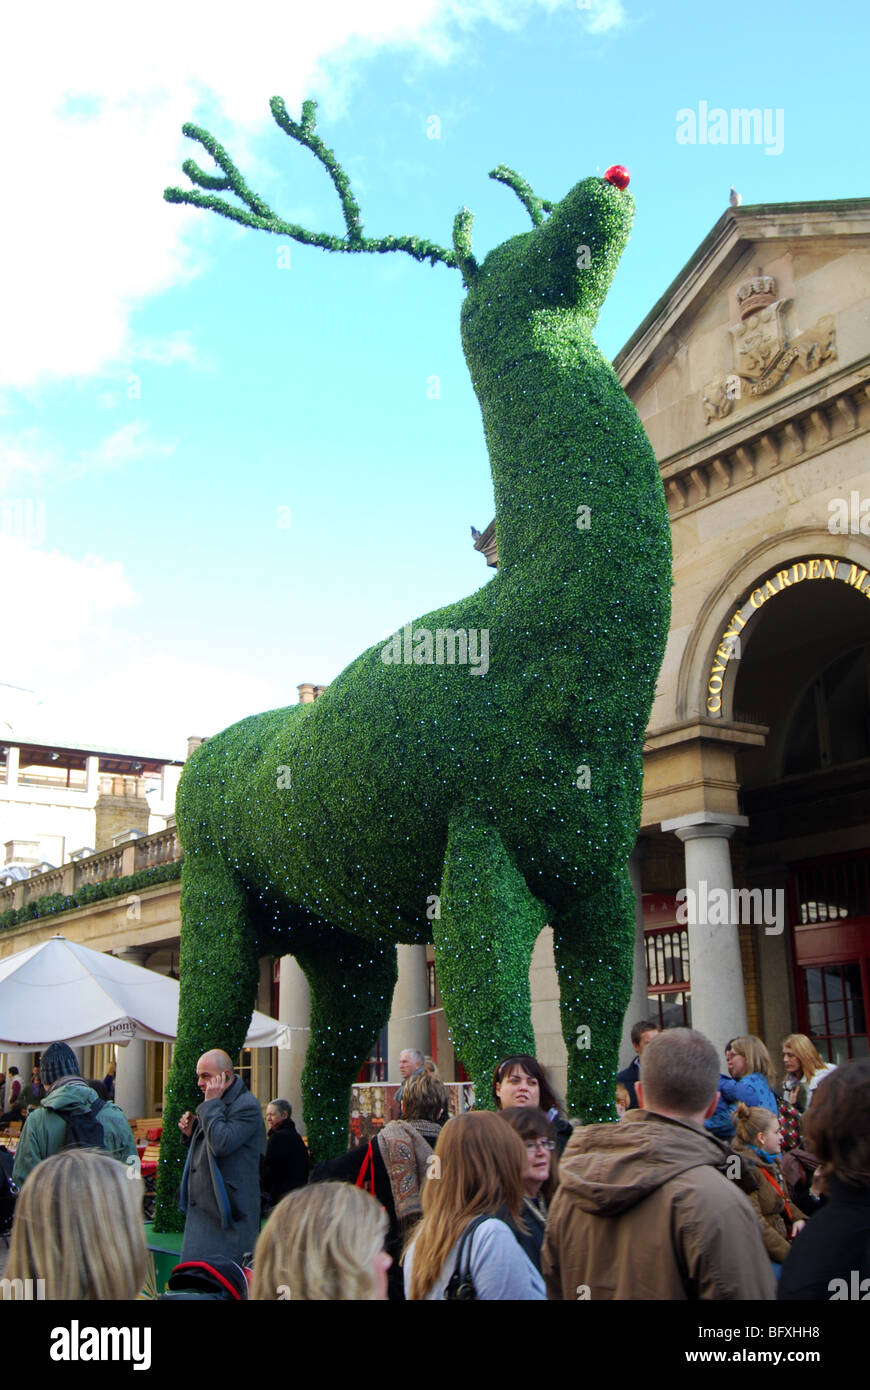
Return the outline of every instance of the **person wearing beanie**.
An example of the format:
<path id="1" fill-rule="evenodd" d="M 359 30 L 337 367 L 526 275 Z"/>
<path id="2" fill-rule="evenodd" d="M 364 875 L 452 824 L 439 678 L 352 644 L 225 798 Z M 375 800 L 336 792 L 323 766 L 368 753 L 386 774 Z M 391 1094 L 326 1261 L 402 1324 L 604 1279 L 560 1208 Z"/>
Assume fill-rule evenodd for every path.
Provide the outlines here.
<path id="1" fill-rule="evenodd" d="M 38 1108 L 29 1113 L 20 1135 L 13 1170 L 13 1178 L 20 1188 L 34 1168 L 44 1159 L 58 1152 L 66 1146 L 69 1117 L 74 1113 L 87 1113 L 100 1098 L 79 1074 L 79 1063 L 73 1050 L 66 1042 L 59 1041 L 51 1044 L 41 1055 L 40 1076 L 47 1093 Z M 102 1131 L 102 1148 L 120 1162 L 138 1167 L 138 1154 L 130 1126 L 122 1110 L 111 1102 L 102 1105 L 95 1116 Z"/>
<path id="2" fill-rule="evenodd" d="M 806 1217 L 792 1200 L 780 1165 L 781 1143 L 780 1123 L 777 1115 L 766 1107 L 746 1105 L 742 1100 L 732 1112 L 737 1132 L 731 1148 L 747 1165 L 749 1172 L 756 1177 L 757 1185 L 750 1198 L 761 1222 L 765 1247 L 778 1277 L 783 1262 L 790 1252 L 791 1242 L 806 1225 Z"/>

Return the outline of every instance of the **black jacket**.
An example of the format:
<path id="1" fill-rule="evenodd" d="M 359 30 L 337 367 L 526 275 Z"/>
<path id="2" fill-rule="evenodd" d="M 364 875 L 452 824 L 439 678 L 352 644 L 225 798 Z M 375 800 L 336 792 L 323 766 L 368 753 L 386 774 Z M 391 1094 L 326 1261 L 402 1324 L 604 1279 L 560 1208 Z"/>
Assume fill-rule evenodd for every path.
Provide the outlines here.
<path id="1" fill-rule="evenodd" d="M 783 1266 L 777 1294 L 779 1300 L 807 1300 L 828 1301 L 837 1296 L 841 1299 L 870 1297 L 870 1187 L 851 1188 L 835 1177 L 830 1177 L 827 1204 L 814 1214 L 803 1231 L 796 1236 Z M 867 1280 L 865 1287 L 856 1294 L 852 1288 Z M 844 1284 L 834 1285 L 833 1280 L 843 1280 Z"/>
<path id="2" fill-rule="evenodd" d="M 629 1095 L 630 1100 L 629 1109 L 639 1108 L 639 1103 L 636 1095 L 635 1084 L 639 1078 L 639 1060 L 636 1055 L 624 1070 L 617 1073 L 617 1081 L 624 1085 Z"/>
<path id="3" fill-rule="evenodd" d="M 304 1142 L 296 1129 L 293 1119 L 289 1117 L 272 1129 L 267 1140 L 266 1151 L 261 1161 L 261 1190 L 270 1206 L 274 1206 L 289 1192 L 307 1184 L 309 1174 L 310 1158 Z"/>

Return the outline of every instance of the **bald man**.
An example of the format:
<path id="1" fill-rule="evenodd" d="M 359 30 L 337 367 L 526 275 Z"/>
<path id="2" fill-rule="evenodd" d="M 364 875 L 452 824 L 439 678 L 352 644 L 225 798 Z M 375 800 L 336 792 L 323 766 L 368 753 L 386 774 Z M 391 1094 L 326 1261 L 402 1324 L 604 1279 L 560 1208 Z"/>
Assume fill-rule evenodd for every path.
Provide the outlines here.
<path id="1" fill-rule="evenodd" d="M 210 1262 L 219 1257 L 240 1263 L 253 1252 L 259 1231 L 260 1217 L 259 1159 L 266 1142 L 260 1105 L 234 1071 L 229 1055 L 215 1049 L 202 1055 L 197 1062 L 197 1084 L 205 1098 L 194 1113 L 186 1111 L 178 1126 L 190 1146 L 182 1179 L 179 1205 L 186 1216 L 181 1262 L 196 1260 Z"/>

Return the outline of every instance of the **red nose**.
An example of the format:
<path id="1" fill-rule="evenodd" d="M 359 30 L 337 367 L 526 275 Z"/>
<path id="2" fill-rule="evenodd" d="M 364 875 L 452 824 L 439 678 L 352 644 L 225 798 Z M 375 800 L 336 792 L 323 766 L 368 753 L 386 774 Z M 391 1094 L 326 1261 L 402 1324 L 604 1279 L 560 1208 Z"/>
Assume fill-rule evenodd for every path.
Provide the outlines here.
<path id="1" fill-rule="evenodd" d="M 629 171 L 623 166 L 619 165 L 615 165 L 608 168 L 604 175 L 604 179 L 620 189 L 624 189 L 628 186 L 630 179 Z"/>

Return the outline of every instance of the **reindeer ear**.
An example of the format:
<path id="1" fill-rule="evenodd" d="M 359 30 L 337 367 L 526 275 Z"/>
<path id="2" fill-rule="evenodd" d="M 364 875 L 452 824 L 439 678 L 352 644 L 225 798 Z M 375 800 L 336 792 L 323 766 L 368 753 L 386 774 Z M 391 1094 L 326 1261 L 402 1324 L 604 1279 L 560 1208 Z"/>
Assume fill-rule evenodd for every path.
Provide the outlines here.
<path id="1" fill-rule="evenodd" d="M 553 203 L 539 198 L 535 195 L 531 187 L 520 174 L 504 165 L 500 165 L 489 173 L 489 177 L 501 182 L 512 188 L 526 208 L 535 227 L 542 225 L 544 218 L 544 214 L 552 211 Z"/>
<path id="2" fill-rule="evenodd" d="M 453 245 L 455 256 L 463 277 L 463 284 L 467 289 L 480 268 L 471 250 L 471 237 L 473 221 L 473 214 L 468 208 L 464 207 L 459 210 L 454 220 L 453 229 Z"/>

